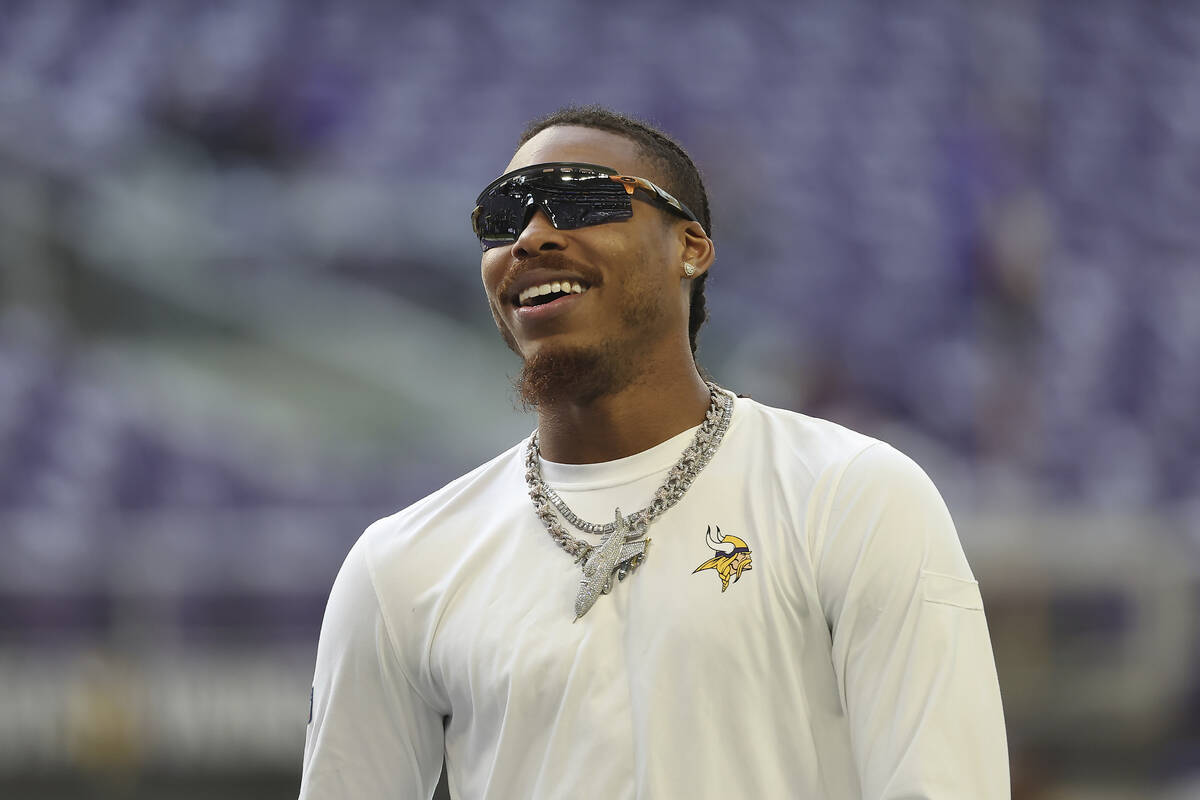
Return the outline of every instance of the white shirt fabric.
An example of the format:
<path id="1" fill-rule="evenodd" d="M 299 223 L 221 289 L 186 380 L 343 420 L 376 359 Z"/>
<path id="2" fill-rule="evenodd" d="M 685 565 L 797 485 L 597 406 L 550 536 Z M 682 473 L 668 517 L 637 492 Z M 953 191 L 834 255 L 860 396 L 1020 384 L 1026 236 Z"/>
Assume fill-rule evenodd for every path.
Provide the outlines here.
<path id="1" fill-rule="evenodd" d="M 689 798 L 990 799 L 1009 798 L 1007 749 L 998 683 L 980 596 L 946 507 L 931 481 L 911 460 L 889 446 L 831 423 L 738 398 L 724 443 L 681 501 L 650 526 L 647 560 L 575 624 L 573 608 L 582 572 L 535 518 L 524 481 L 524 442 L 419 502 L 371 526 L 351 550 L 333 586 L 320 636 L 300 795 L 304 798 L 430 798 L 445 756 L 451 795 L 465 800 Z M 598 465 L 543 464 L 543 475 L 577 514 L 596 523 L 645 507 L 694 433 L 695 428 L 637 455 Z M 753 563 L 724 592 L 716 570 L 694 570 L 717 554 L 706 540 L 709 527 L 747 542 Z"/>

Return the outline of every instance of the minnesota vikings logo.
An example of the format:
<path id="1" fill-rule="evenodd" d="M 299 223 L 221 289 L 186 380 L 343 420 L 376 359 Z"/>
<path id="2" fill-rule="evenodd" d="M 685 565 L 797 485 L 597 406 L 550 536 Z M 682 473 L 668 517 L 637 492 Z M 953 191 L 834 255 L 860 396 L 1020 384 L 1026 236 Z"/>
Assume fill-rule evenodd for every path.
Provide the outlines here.
<path id="1" fill-rule="evenodd" d="M 746 542 L 738 537 L 730 535 L 722 535 L 718 525 L 715 537 L 710 525 L 706 534 L 706 543 L 718 554 L 713 558 L 709 559 L 694 570 L 693 574 L 705 569 L 715 569 L 720 577 L 723 592 L 729 587 L 731 575 L 735 584 L 740 578 L 743 571 L 751 569 L 751 551 Z"/>

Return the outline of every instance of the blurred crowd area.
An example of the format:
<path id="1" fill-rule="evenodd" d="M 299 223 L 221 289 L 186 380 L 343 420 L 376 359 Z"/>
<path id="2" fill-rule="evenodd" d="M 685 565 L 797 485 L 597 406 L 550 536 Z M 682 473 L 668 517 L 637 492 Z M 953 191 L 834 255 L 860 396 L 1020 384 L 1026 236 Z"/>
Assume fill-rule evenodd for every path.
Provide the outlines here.
<path id="1" fill-rule="evenodd" d="M 517 364 L 496 335 L 483 296 L 468 218 L 477 191 L 503 170 L 525 121 L 568 103 L 599 102 L 658 123 L 690 149 L 709 184 L 717 249 L 699 358 L 717 380 L 756 399 L 838 421 L 895 443 L 918 459 L 946 495 L 988 602 L 1008 714 L 1018 798 L 1200 797 L 1200 557 L 1200 4 L 1184 0 L 826 2 L 662 3 L 104 2 L 0 0 L 0 684 L 0 789 L 31 793 L 187 796 L 184 787 L 222 785 L 225 797 L 294 794 L 316 634 L 332 575 L 361 529 L 520 440 L 532 427 L 508 388 Z"/>

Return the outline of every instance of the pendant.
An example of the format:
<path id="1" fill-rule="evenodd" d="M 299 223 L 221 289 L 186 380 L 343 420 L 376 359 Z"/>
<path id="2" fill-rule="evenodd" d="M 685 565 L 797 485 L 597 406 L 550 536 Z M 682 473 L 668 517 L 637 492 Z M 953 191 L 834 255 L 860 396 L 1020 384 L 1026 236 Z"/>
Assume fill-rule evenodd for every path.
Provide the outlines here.
<path id="1" fill-rule="evenodd" d="M 602 543 L 589 554 L 583 566 L 583 578 L 575 603 L 576 621 L 589 611 L 601 595 L 611 592 L 614 579 L 622 580 L 644 560 L 649 540 L 641 539 L 631 542 L 624 541 L 631 531 L 618 507 L 615 512 L 615 528 Z"/>

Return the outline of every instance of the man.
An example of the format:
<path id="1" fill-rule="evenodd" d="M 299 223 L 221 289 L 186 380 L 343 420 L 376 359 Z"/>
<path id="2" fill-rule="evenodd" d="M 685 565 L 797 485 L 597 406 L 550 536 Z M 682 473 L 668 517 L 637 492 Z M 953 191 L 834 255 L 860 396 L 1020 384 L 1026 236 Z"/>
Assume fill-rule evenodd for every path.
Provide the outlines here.
<path id="1" fill-rule="evenodd" d="M 472 221 L 483 248 L 482 279 L 499 332 L 524 362 L 517 388 L 539 417 L 530 439 L 405 510 L 370 527 L 349 554 L 332 590 L 319 644 L 301 793 L 304 798 L 429 798 L 445 758 L 451 795 L 462 798 L 992 798 L 1008 798 L 1006 746 L 999 692 L 980 596 L 941 497 L 919 467 L 889 446 L 831 423 L 764 406 L 705 382 L 694 363 L 695 335 L 704 318 L 703 281 L 715 257 L 708 208 L 699 174 L 681 147 L 657 131 L 601 108 L 566 109 L 531 125 L 503 176 L 482 192 Z"/>

